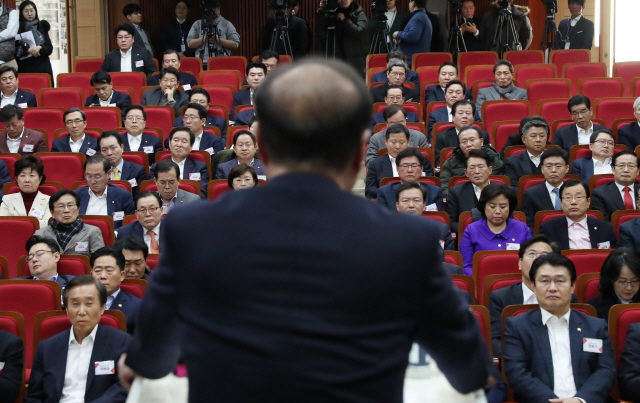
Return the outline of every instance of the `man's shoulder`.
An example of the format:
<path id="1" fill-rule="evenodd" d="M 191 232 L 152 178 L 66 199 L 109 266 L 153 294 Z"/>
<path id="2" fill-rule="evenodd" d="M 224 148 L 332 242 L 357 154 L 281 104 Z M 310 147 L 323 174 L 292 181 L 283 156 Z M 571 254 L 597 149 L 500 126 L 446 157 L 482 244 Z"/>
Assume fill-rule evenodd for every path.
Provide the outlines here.
<path id="1" fill-rule="evenodd" d="M 139 303 L 140 299 L 132 294 L 127 292 L 123 290 L 121 290 L 119 295 L 121 295 L 124 301 L 127 301 L 135 303 Z"/>
<path id="2" fill-rule="evenodd" d="M 69 328 L 46 339 L 40 341 L 39 347 L 43 347 L 43 353 L 45 353 L 45 349 L 47 350 L 52 348 L 57 349 L 62 347 L 68 345 L 71 329 Z"/>
<path id="3" fill-rule="evenodd" d="M 603 196 L 611 189 L 618 190 L 615 182 L 611 182 L 604 184 L 594 189 L 593 190 L 592 194 L 597 194 Z"/>
<path id="4" fill-rule="evenodd" d="M 533 193 L 546 192 L 547 190 L 545 181 L 542 182 L 533 186 L 529 188 L 524 191 L 524 197 L 531 196 Z"/>
<path id="5" fill-rule="evenodd" d="M 619 225 L 619 229 L 623 229 L 623 228 L 627 230 L 631 230 L 631 227 L 638 225 L 640 225 L 640 217 L 639 217 L 627 221 Z"/>
<path id="6" fill-rule="evenodd" d="M 390 159 L 388 154 L 384 154 L 384 155 L 375 158 L 371 161 L 369 166 L 370 168 L 374 166 L 378 167 L 386 163 L 390 163 Z"/>
<path id="7" fill-rule="evenodd" d="M 558 135 L 562 136 L 572 132 L 576 132 L 577 133 L 576 125 L 572 123 L 561 128 L 557 129 L 554 136 L 557 137 Z"/>
<path id="8" fill-rule="evenodd" d="M 529 159 L 528 155 L 529 154 L 525 151 L 514 155 L 513 155 L 505 159 L 505 163 L 509 162 L 513 164 L 514 163 L 521 162 L 519 161 Z"/>
<path id="9" fill-rule="evenodd" d="M 457 194 L 461 194 L 467 192 L 474 192 L 472 183 L 469 181 L 467 181 L 463 183 L 449 188 L 449 194 L 453 193 Z"/>
<path id="10" fill-rule="evenodd" d="M 190 158 L 187 158 L 185 161 L 185 166 L 190 165 L 192 165 L 197 168 L 206 167 L 206 163 L 205 163 L 201 161 Z"/>
<path id="11" fill-rule="evenodd" d="M 522 314 L 514 316 L 507 318 L 507 321 L 509 321 L 516 327 L 524 327 L 522 326 L 528 327 L 532 325 L 534 320 L 540 320 L 540 324 L 542 324 L 541 311 L 539 307 L 529 310 Z M 526 332 L 524 333 L 532 336 L 532 333 Z"/>
<path id="12" fill-rule="evenodd" d="M 120 234 L 125 233 L 131 233 L 137 228 L 142 228 L 141 223 L 140 225 L 139 221 L 135 221 L 121 227 L 117 230 Z"/>
<path id="13" fill-rule="evenodd" d="M 124 165 L 125 166 L 126 166 L 137 171 L 144 170 L 146 169 L 142 166 L 138 164 L 125 160 L 123 161 Z"/>
<path id="14" fill-rule="evenodd" d="M 598 219 L 593 217 L 587 216 L 587 222 L 588 226 L 600 226 L 604 228 L 609 228 L 613 229 L 613 227 L 611 223 Z"/>
<path id="15" fill-rule="evenodd" d="M 99 325 L 96 334 L 96 338 L 101 337 L 107 338 L 108 340 L 118 342 L 124 342 L 130 337 L 127 333 L 113 327 L 106 325 Z M 118 350 L 118 355 L 121 351 L 118 349 L 121 347 L 116 347 Z"/>
<path id="16" fill-rule="evenodd" d="M 568 226 L 567 216 L 562 216 L 550 219 L 542 223 L 541 224 L 541 228 L 549 226 L 550 227 L 559 227 L 563 225 Z"/>
<path id="17" fill-rule="evenodd" d="M 573 161 L 573 165 L 582 165 L 589 164 L 593 162 L 593 158 L 590 156 L 586 157 L 579 158 Z"/>
<path id="18" fill-rule="evenodd" d="M 514 293 L 520 292 L 520 295 L 522 295 L 522 282 L 518 282 L 508 286 L 495 290 L 491 292 L 490 297 L 492 300 L 503 301 L 507 299 L 511 295 Z"/>

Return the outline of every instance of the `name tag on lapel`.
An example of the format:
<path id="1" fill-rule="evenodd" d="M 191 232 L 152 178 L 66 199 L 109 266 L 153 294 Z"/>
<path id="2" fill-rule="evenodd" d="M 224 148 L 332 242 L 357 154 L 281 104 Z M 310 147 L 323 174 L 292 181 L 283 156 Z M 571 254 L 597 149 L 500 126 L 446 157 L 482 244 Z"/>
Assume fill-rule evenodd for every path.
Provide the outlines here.
<path id="1" fill-rule="evenodd" d="M 122 221 L 124 217 L 124 211 L 120 211 L 118 212 L 114 212 L 113 215 L 113 220 L 116 221 Z"/>
<path id="2" fill-rule="evenodd" d="M 96 376 L 103 375 L 111 375 L 115 374 L 115 369 L 114 362 L 115 361 L 111 360 L 109 361 L 95 362 L 94 367 L 95 365 L 95 374 Z"/>
<path id="3" fill-rule="evenodd" d="M 45 212 L 34 207 L 32 207 L 28 215 L 31 216 L 35 217 L 38 219 L 42 219 L 44 216 Z"/>
<path id="4" fill-rule="evenodd" d="M 215 152 L 213 148 L 211 147 L 210 147 L 205 150 L 203 150 L 207 152 L 211 155 L 213 155 Z"/>
<path id="5" fill-rule="evenodd" d="M 583 351 L 586 352 L 599 353 L 603 353 L 603 343 L 602 339 L 583 338 Z"/>
<path id="6" fill-rule="evenodd" d="M 189 84 L 184 84 L 183 87 L 184 91 L 190 91 L 191 89 L 191 85 Z"/>
<path id="7" fill-rule="evenodd" d="M 113 103 L 108 105 L 110 107 L 117 107 L 117 104 Z"/>
<path id="8" fill-rule="evenodd" d="M 149 153 L 154 153 L 154 149 L 153 146 L 144 146 L 143 148 L 143 152 L 148 154 Z"/>
<path id="9" fill-rule="evenodd" d="M 75 243 L 75 251 L 78 252 L 84 252 L 89 251 L 88 246 L 88 242 L 79 242 Z"/>
<path id="10" fill-rule="evenodd" d="M 34 148 L 34 145 L 32 144 L 25 144 L 23 147 L 23 152 L 33 152 Z"/>
<path id="11" fill-rule="evenodd" d="M 506 246 L 506 250 L 519 250 L 520 248 L 520 244 L 518 243 L 507 243 Z"/>
<path id="12" fill-rule="evenodd" d="M 5 365 L 5 362 L 0 362 L 0 373 L 1 373 Z"/>
<path id="13" fill-rule="evenodd" d="M 435 203 L 431 203 L 433 204 L 428 205 L 425 207 L 425 211 L 438 211 L 437 206 Z"/>
<path id="14" fill-rule="evenodd" d="M 140 60 L 141 61 L 136 61 L 135 63 L 135 67 L 144 67 L 144 61 Z"/>
<path id="15" fill-rule="evenodd" d="M 597 244 L 598 249 L 610 249 L 610 242 L 608 241 L 600 243 Z"/>
<path id="16" fill-rule="evenodd" d="M 130 183 L 132 187 L 136 187 L 138 185 L 136 180 L 135 178 L 130 180 L 129 179 L 129 183 Z"/>
<path id="17" fill-rule="evenodd" d="M 201 180 L 201 176 L 200 173 L 190 173 L 189 176 L 189 180 Z"/>
<path id="18" fill-rule="evenodd" d="M 27 103 L 20 103 L 16 105 L 20 107 L 22 108 L 26 108 L 28 107 Z"/>

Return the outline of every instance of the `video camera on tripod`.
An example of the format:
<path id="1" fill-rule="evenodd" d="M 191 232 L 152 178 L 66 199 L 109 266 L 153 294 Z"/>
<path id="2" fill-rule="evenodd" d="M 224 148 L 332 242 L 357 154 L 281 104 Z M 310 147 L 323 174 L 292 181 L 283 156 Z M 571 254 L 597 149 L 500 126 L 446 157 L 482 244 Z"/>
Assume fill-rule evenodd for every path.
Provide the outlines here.
<path id="1" fill-rule="evenodd" d="M 499 17 L 494 38 L 490 50 L 498 52 L 500 58 L 507 51 L 518 50 L 522 50 L 522 47 L 513 17 L 513 13 L 509 6 L 509 0 L 499 0 L 498 5 L 500 9 L 499 12 Z"/>
<path id="2" fill-rule="evenodd" d="M 221 45 L 217 46 L 219 44 L 220 34 L 217 23 L 217 20 L 219 16 L 215 11 L 220 8 L 219 0 L 201 0 L 201 7 L 203 11 L 201 22 L 202 35 L 205 39 L 203 42 L 203 46 L 207 46 L 209 57 L 213 56 L 217 57 L 227 55 L 227 53 Z"/>
<path id="3" fill-rule="evenodd" d="M 275 26 L 271 38 L 270 51 L 276 51 L 277 42 L 281 39 L 285 54 L 293 57 L 293 52 L 288 31 L 288 22 L 286 13 L 286 9 L 289 8 L 289 0 L 267 0 L 267 4 L 268 8 L 273 9 L 275 13 Z"/>
<path id="4" fill-rule="evenodd" d="M 379 53 L 387 53 L 395 48 L 395 44 L 392 40 L 387 24 L 388 19 L 386 13 L 388 10 L 386 0 L 378 0 L 373 2 L 370 8 L 372 15 L 372 19 L 376 19 L 376 27 L 370 47 L 370 54 Z M 381 37 L 385 46 L 383 50 L 382 46 L 378 48 Z"/>

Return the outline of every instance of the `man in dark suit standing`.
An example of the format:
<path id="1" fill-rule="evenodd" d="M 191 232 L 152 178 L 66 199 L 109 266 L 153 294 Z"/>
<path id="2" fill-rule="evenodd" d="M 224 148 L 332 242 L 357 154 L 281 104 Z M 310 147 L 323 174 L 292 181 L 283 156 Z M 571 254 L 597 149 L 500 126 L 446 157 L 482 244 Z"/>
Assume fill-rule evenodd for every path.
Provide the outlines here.
<path id="1" fill-rule="evenodd" d="M 554 136 L 553 143 L 560 146 L 569 153 L 572 146 L 580 144 L 590 144 L 590 138 L 594 131 L 606 128 L 596 124 L 591 121 L 592 113 L 591 102 L 588 97 L 581 95 L 574 95 L 568 103 L 568 108 L 575 125 L 568 125 L 557 130 Z"/>
<path id="2" fill-rule="evenodd" d="M 1 89 L 0 98 L 1 99 L 0 106 L 1 107 L 8 105 L 16 105 L 22 108 L 31 107 L 37 107 L 37 101 L 35 95 L 26 91 L 21 90 L 17 87 L 19 86 L 18 73 L 17 69 L 11 66 L 3 65 L 0 69 L 0 91 Z"/>
<path id="3" fill-rule="evenodd" d="M 124 151 L 141 151 L 148 155 L 149 164 L 155 163 L 155 154 L 163 150 L 162 142 L 160 138 L 143 132 L 146 126 L 146 111 L 140 105 L 133 105 L 124 110 L 124 126 L 126 129 L 126 133 L 121 134 L 122 142 L 124 147 Z"/>
<path id="4" fill-rule="evenodd" d="M 471 102 L 466 100 L 459 100 L 452 105 L 451 110 L 454 127 L 448 129 L 437 136 L 435 142 L 435 152 L 436 166 L 440 166 L 440 154 L 442 149 L 450 147 L 459 147 L 459 133 L 462 128 L 473 124 L 476 111 L 475 105 Z M 485 145 L 490 143 L 489 137 L 486 131 L 480 130 L 481 136 Z"/>
<path id="5" fill-rule="evenodd" d="M 108 72 L 144 72 L 148 77 L 157 70 L 151 53 L 141 45 L 134 44 L 135 28 L 129 23 L 119 25 L 115 30 L 115 33 L 119 49 L 110 52 L 106 54 L 101 70 Z"/>
<path id="6" fill-rule="evenodd" d="M 189 103 L 196 103 L 202 105 L 208 112 L 210 103 L 210 94 L 203 88 L 197 88 L 192 90 L 189 99 Z M 223 142 L 226 142 L 226 135 L 228 124 L 227 119 L 216 116 L 207 116 L 204 125 L 208 127 L 215 126 L 219 128 L 220 130 Z M 174 120 L 173 127 L 184 127 L 185 123 L 181 115 Z M 238 121 L 238 117 L 236 117 L 236 121 Z"/>
<path id="7" fill-rule="evenodd" d="M 107 72 L 100 70 L 94 74 L 91 78 L 90 84 L 94 87 L 95 94 L 88 96 L 84 106 L 110 107 L 119 107 L 123 113 L 130 104 L 131 106 L 131 99 L 129 95 L 124 93 L 113 90 L 113 84 L 111 80 L 111 77 Z"/>
<path id="8" fill-rule="evenodd" d="M 107 300 L 107 292 L 105 286 L 88 275 L 76 276 L 69 282 L 63 294 L 63 298 L 71 324 L 71 328 L 40 342 L 34 360 L 25 403 L 38 403 L 59 402 L 63 397 L 79 401 L 125 403 L 127 392 L 119 382 L 117 369 L 115 363 L 128 342 L 129 335 L 112 327 L 99 324 L 100 316 L 104 313 Z"/>
<path id="9" fill-rule="evenodd" d="M 192 88 L 198 84 L 196 77 L 191 73 L 180 71 L 181 62 L 180 59 L 180 54 L 175 49 L 168 49 L 164 51 L 162 65 L 162 69 L 172 67 L 179 71 L 179 85 L 182 86 L 187 95 L 190 95 Z M 147 78 L 147 86 L 155 86 L 160 85 L 160 75 L 152 75 Z"/>
<path id="10" fill-rule="evenodd" d="M 610 223 L 586 216 L 590 201 L 588 187 L 580 181 L 573 179 L 566 181 L 559 191 L 562 207 L 565 216 L 549 220 L 541 224 L 540 234 L 546 234 L 559 244 L 562 250 L 577 249 L 614 249 L 617 243 L 615 233 Z"/>
<path id="11" fill-rule="evenodd" d="M 370 90 L 373 98 L 374 102 L 385 102 L 385 98 L 389 85 L 397 85 L 401 86 L 404 102 L 420 102 L 420 96 L 417 91 L 408 87 L 404 86 L 405 79 L 409 70 L 405 62 L 398 60 L 390 61 L 387 68 L 387 82 L 381 85 L 375 87 Z"/>
<path id="12" fill-rule="evenodd" d="M 60 259 L 60 248 L 55 240 L 37 235 L 33 235 L 28 239 L 26 244 L 27 258 L 29 269 L 31 275 L 17 278 L 19 279 L 38 280 L 50 280 L 55 281 L 60 285 L 61 291 L 64 291 L 66 284 L 75 276 L 59 274 L 57 265 Z"/>
<path id="13" fill-rule="evenodd" d="M 176 1 L 175 12 L 175 17 L 163 25 L 160 36 L 160 41 L 161 51 L 166 51 L 170 49 L 174 50 L 178 50 L 181 57 L 193 57 L 195 54 L 195 50 L 188 47 L 187 38 L 190 30 L 193 24 L 193 21 L 188 20 L 189 6 L 185 0 Z"/>
<path id="14" fill-rule="evenodd" d="M 214 394 L 219 401 L 305 401 L 310 402 L 375 400 L 393 403 L 402 401 L 402 384 L 413 338 L 426 347 L 454 388 L 465 393 L 484 387 L 493 368 L 472 314 L 454 289 L 448 274 L 442 268 L 443 253 L 434 226 L 427 220 L 390 212 L 350 193 L 361 168 L 371 116 L 371 101 L 360 75 L 343 63 L 310 61 L 280 68 L 268 78 L 255 100 L 260 122 L 260 150 L 268 169 L 269 184 L 237 192 L 228 192 L 217 203 L 203 203 L 173 211 L 164 221 L 169 239 L 140 308 L 135 338 L 119 362 L 123 384 L 128 386 L 137 374 L 156 379 L 173 371 L 181 355 L 189 368 L 190 403 L 208 402 Z M 245 254 L 220 254 L 247 232 L 241 221 L 251 222 L 256 237 Z M 316 77 L 303 92 L 296 84 L 307 77 Z M 200 230 L 204 238 L 189 237 Z M 245 388 L 233 386 L 242 378 Z M 225 232 L 210 231 L 214 224 Z M 326 136 L 340 131 L 341 136 Z"/>
<path id="15" fill-rule="evenodd" d="M 581 180 L 587 185 L 591 176 L 601 174 L 613 174 L 612 163 L 612 157 L 616 141 L 610 129 L 598 129 L 591 135 L 589 148 L 593 156 L 580 158 L 573 161 L 572 168 L 572 174 L 580 176 Z"/>
<path id="16" fill-rule="evenodd" d="M 14 403 L 20 394 L 21 389 L 23 382 L 24 356 L 24 344 L 21 338 L 4 330 L 0 330 L 0 360 L 3 364 L 3 368 L 0 374 L 0 403 Z"/>
<path id="17" fill-rule="evenodd" d="M 626 400 L 635 401 L 640 401 L 640 323 L 633 323 L 628 326 L 626 340 L 620 356 L 620 369 L 618 379 L 621 397 Z"/>
<path id="18" fill-rule="evenodd" d="M 106 131 L 99 136 L 98 141 L 98 145 L 101 155 L 108 159 L 111 166 L 111 172 L 109 180 L 121 180 L 128 181 L 131 185 L 132 189 L 132 193 L 134 197 L 139 193 L 139 187 L 142 182 L 147 179 L 146 169 L 142 166 L 125 160 L 123 157 L 124 148 L 121 137 L 114 131 Z"/>
<path id="19" fill-rule="evenodd" d="M 485 51 L 479 29 L 482 23 L 482 18 L 475 17 L 475 0 L 464 0 L 462 3 L 462 15 L 463 19 L 462 24 L 460 27 L 467 51 Z M 462 46 L 460 50 L 463 50 Z"/>
<path id="20" fill-rule="evenodd" d="M 154 50 L 151 42 L 151 38 L 147 31 L 146 31 L 141 27 L 142 19 L 142 11 L 140 6 L 135 3 L 129 3 L 123 8 L 122 12 L 124 16 L 129 22 L 134 29 L 134 39 L 136 46 L 146 49 L 153 58 Z"/>
<path id="21" fill-rule="evenodd" d="M 86 127 L 86 115 L 80 108 L 72 108 L 63 113 L 63 122 L 69 134 L 53 141 L 52 145 L 51 152 L 79 152 L 87 155 L 88 157 L 96 154 L 98 147 L 96 139 L 87 135 L 84 131 Z"/>
<path id="22" fill-rule="evenodd" d="M 618 143 L 621 144 L 626 145 L 629 150 L 634 150 L 640 143 L 640 96 L 634 101 L 633 108 L 633 112 L 638 122 L 633 122 L 618 128 Z"/>
<path id="23" fill-rule="evenodd" d="M 526 146 L 526 151 L 512 156 L 506 159 L 505 164 L 505 175 L 509 177 L 511 186 L 517 193 L 518 187 L 518 181 L 521 176 L 541 174 L 541 156 L 546 145 L 549 134 L 549 127 L 545 119 L 528 121 L 523 128 L 522 140 Z"/>
<path id="24" fill-rule="evenodd" d="M 249 87 L 234 94 L 232 107 L 229 116 L 229 120 L 234 121 L 235 119 L 235 107 L 242 105 L 253 105 L 253 99 L 255 90 L 258 88 L 268 73 L 267 66 L 260 62 L 252 62 L 247 65 L 246 74 Z"/>
<path id="25" fill-rule="evenodd" d="M 617 210 L 630 210 L 638 208 L 635 197 L 640 189 L 640 183 L 636 182 L 639 171 L 640 160 L 633 151 L 624 150 L 614 155 L 612 159 L 614 182 L 607 183 L 594 189 L 593 192 L 593 201 L 592 205 L 593 209 L 602 211 L 605 221 L 611 221 L 611 214 Z"/>
<path id="26" fill-rule="evenodd" d="M 149 253 L 158 254 L 163 236 L 162 230 L 163 204 L 160 196 L 157 192 L 145 191 L 139 194 L 136 200 L 136 213 L 137 221 L 132 222 L 120 228 L 117 232 L 117 240 L 125 239 L 130 236 L 134 236 L 144 241 L 149 250 Z"/>
<path id="27" fill-rule="evenodd" d="M 568 7 L 572 17 L 560 21 L 557 32 L 555 36 L 554 50 L 569 49 L 586 49 L 591 50 L 594 37 L 594 23 L 586 18 L 582 15 L 585 7 L 586 0 L 568 0 Z"/>
<path id="28" fill-rule="evenodd" d="M 0 110 L 0 121 L 5 130 L 0 131 L 0 153 L 17 153 L 22 156 L 39 152 L 48 152 L 48 144 L 41 132 L 24 127 L 24 122 L 23 111 L 21 107 L 13 105 L 7 105 Z"/>

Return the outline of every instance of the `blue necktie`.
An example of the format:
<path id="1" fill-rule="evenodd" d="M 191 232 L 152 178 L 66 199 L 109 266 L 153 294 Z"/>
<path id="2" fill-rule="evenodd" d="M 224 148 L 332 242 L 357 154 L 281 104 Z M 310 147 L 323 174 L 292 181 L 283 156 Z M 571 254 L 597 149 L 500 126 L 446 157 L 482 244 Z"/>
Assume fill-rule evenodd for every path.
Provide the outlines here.
<path id="1" fill-rule="evenodd" d="M 551 191 L 556 194 L 555 205 L 555 210 L 560 210 L 562 209 L 559 194 L 559 190 L 556 188 L 555 188 Z"/>

